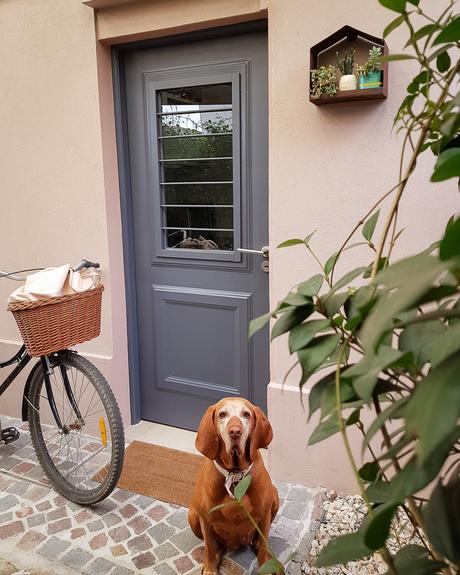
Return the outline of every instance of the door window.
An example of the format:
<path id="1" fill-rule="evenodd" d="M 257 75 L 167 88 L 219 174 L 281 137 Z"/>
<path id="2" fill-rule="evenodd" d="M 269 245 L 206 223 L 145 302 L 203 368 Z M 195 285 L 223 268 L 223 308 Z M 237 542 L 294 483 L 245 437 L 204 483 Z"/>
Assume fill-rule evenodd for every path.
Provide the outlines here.
<path id="1" fill-rule="evenodd" d="M 236 249 L 240 244 L 239 234 L 240 222 L 240 113 L 239 74 L 212 77 L 201 82 L 188 79 L 180 85 L 166 82 L 158 82 L 155 87 L 156 119 L 155 131 L 157 143 L 153 148 L 157 154 L 155 171 L 157 175 L 156 189 L 161 217 L 161 236 L 156 255 L 177 257 L 241 259 Z"/>

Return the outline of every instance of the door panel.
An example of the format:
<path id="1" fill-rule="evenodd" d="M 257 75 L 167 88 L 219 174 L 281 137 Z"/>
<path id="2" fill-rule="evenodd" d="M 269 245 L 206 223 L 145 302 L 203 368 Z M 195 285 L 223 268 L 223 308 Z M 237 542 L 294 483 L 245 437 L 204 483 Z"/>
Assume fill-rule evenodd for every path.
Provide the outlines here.
<path id="1" fill-rule="evenodd" d="M 125 87 L 135 264 L 142 418 L 195 430 L 206 407 L 223 396 L 242 395 L 266 409 L 266 389 L 268 382 L 268 331 L 260 332 L 248 343 L 247 334 L 249 320 L 268 311 L 268 274 L 261 270 L 262 256 L 239 253 L 238 247 L 259 249 L 268 243 L 267 184 L 267 60 L 266 32 L 259 32 L 133 51 L 125 56 Z"/>

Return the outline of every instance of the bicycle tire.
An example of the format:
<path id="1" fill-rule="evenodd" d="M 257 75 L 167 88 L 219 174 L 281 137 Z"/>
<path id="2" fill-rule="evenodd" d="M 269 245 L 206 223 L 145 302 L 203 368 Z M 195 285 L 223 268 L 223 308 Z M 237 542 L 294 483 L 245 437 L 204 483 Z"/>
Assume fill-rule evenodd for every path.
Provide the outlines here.
<path id="1" fill-rule="evenodd" d="M 38 460 L 55 489 L 66 498 L 81 505 L 92 505 L 105 499 L 114 489 L 122 471 L 124 455 L 124 431 L 120 411 L 112 390 L 103 376 L 97 368 L 85 358 L 74 352 L 66 351 L 49 356 L 50 363 L 54 373 L 63 365 L 68 370 L 73 369 L 88 381 L 85 388 L 85 392 L 89 385 L 94 387 L 93 397 L 96 392 L 105 411 L 110 435 L 110 460 L 106 469 L 106 475 L 100 480 L 94 481 L 94 477 L 87 475 L 88 481 L 88 488 L 73 484 L 63 471 L 63 465 L 57 464 L 59 452 L 56 453 L 53 462 L 53 456 L 47 446 L 47 440 L 44 436 L 40 415 L 40 410 L 49 406 L 48 398 L 43 397 L 43 392 L 46 388 L 42 365 L 38 364 L 32 376 L 29 393 L 28 419 L 32 443 Z M 80 433 L 77 440 L 77 432 L 82 432 L 70 426 L 72 430 L 67 433 L 69 445 L 73 441 L 78 442 L 78 454 L 82 444 L 91 436 Z M 73 461 L 68 446 L 67 451 L 67 459 L 62 458 L 62 461 Z M 63 398 L 62 409 L 65 415 L 65 396 L 63 390 Z M 54 375 L 51 382 L 53 387 L 57 387 Z M 59 431 L 55 434 L 61 437 L 67 435 Z M 50 428 L 51 424 L 42 424 L 46 428 Z M 76 469 L 83 464 L 85 468 L 85 463 L 75 465 Z M 82 399 L 83 390 L 79 398 Z M 43 399 L 43 406 L 39 403 Z M 75 415 L 71 413 L 68 417 Z M 92 457 L 91 452 L 88 458 Z"/>

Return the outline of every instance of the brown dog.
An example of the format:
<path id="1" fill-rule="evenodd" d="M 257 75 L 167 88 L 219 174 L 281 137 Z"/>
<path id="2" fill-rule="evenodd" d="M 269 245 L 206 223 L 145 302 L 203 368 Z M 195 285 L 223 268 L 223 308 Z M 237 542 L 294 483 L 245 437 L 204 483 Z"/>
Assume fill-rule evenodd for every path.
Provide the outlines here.
<path id="1" fill-rule="evenodd" d="M 250 472 L 252 476 L 251 484 L 242 501 L 266 538 L 279 506 L 278 494 L 264 465 L 259 449 L 267 447 L 273 436 L 271 425 L 262 411 L 245 399 L 232 397 L 220 400 L 217 404 L 208 408 L 200 424 L 195 444 L 197 448 L 206 458 L 199 472 L 188 516 L 190 525 L 196 536 L 204 540 L 205 546 L 205 555 L 202 574 L 207 575 L 217 575 L 222 552 L 226 549 L 231 550 L 247 545 L 252 545 L 260 566 L 271 557 L 263 541 L 246 515 L 243 509 L 234 503 L 233 491 L 237 483 Z M 233 503 L 210 513 L 212 508 L 221 504 Z"/>

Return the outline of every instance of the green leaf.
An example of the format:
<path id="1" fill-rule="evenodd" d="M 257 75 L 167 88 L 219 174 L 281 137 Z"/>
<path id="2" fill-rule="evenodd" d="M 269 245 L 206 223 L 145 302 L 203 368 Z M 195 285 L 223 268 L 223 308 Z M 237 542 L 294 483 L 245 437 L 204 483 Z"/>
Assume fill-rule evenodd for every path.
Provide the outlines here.
<path id="1" fill-rule="evenodd" d="M 331 355 L 335 351 L 340 340 L 340 334 L 317 337 L 308 347 L 297 352 L 299 361 L 302 368 L 302 376 L 300 386 L 302 386 L 308 379 Z"/>
<path id="2" fill-rule="evenodd" d="M 374 436 L 389 419 L 404 417 L 404 411 L 409 398 L 407 396 L 392 403 L 373 420 L 367 431 L 363 440 L 363 451 Z"/>
<path id="3" fill-rule="evenodd" d="M 366 271 L 367 267 L 360 267 L 351 271 L 344 275 L 341 279 L 334 283 L 333 287 L 331 289 L 323 298 L 323 302 L 325 302 L 335 293 L 340 289 L 348 284 L 354 279 L 361 275 Z"/>
<path id="4" fill-rule="evenodd" d="M 440 127 L 440 131 L 443 136 L 449 140 L 450 140 L 456 136 L 459 130 L 460 124 L 460 118 L 458 113 L 453 113 L 446 116 L 443 122 Z"/>
<path id="5" fill-rule="evenodd" d="M 460 371 L 460 354 L 456 354 L 435 368 L 417 385 L 406 410 L 406 424 L 408 433 L 413 433 L 419 437 L 417 452 L 423 465 L 431 455 L 449 436 L 456 427 L 456 423 L 460 415 L 460 386 L 458 382 L 458 375 Z"/>
<path id="6" fill-rule="evenodd" d="M 399 440 L 392 444 L 392 446 L 386 451 L 381 454 L 378 459 L 382 461 L 386 459 L 391 459 L 395 457 L 403 449 L 415 440 L 411 436 L 403 435 Z M 398 436 L 401 432 L 402 427 L 398 431 Z"/>
<path id="7" fill-rule="evenodd" d="M 419 299 L 431 288 L 432 284 L 446 268 L 446 264 L 429 255 L 421 254 L 389 266 L 377 275 L 377 283 L 386 284 L 388 288 L 398 287 L 398 289 L 381 297 L 363 323 L 361 331 L 361 339 L 366 349 L 370 350 L 376 347 L 384 333 L 392 328 L 394 316 L 407 309 Z"/>
<path id="8" fill-rule="evenodd" d="M 309 242 L 313 236 L 316 232 L 316 230 L 314 230 L 314 231 L 307 235 L 304 240 L 303 240 L 306 246 L 308 246 Z"/>
<path id="9" fill-rule="evenodd" d="M 363 321 L 364 317 L 370 310 L 375 303 L 378 295 L 374 286 L 362 286 L 357 290 L 355 294 L 351 295 L 346 305 L 346 311 L 348 320 L 346 325 L 346 329 L 353 330 Z"/>
<path id="10" fill-rule="evenodd" d="M 455 353 L 460 349 L 460 323 L 454 323 L 448 326 L 443 334 L 442 334 L 432 342 L 431 353 L 431 363 L 433 368 L 436 367 L 449 357 Z"/>
<path id="11" fill-rule="evenodd" d="M 386 8 L 400 13 L 404 13 L 406 10 L 406 0 L 379 0 L 380 4 Z"/>
<path id="12" fill-rule="evenodd" d="M 330 326 L 330 321 L 326 319 L 324 320 L 312 320 L 306 323 L 303 323 L 296 326 L 290 331 L 289 338 L 289 348 L 291 353 L 295 352 L 309 344 L 318 332 Z"/>
<path id="13" fill-rule="evenodd" d="M 443 567 L 445 567 L 445 563 L 431 560 L 425 546 L 411 544 L 403 547 L 397 552 L 393 559 L 397 573 L 415 575 L 433 575 L 438 574 Z"/>
<path id="14" fill-rule="evenodd" d="M 377 353 L 368 352 L 361 360 L 361 361 L 344 371 L 343 376 L 349 378 L 353 378 L 353 386 L 360 398 L 368 399 L 372 396 L 373 390 L 377 382 L 379 373 L 383 370 L 388 368 L 407 364 L 411 357 L 409 353 L 396 350 L 386 346 L 381 346 Z"/>
<path id="15" fill-rule="evenodd" d="M 382 270 L 387 266 L 388 258 L 389 257 L 384 256 L 379 259 L 379 263 L 377 267 L 377 271 L 381 271 Z M 363 278 L 366 279 L 372 276 L 373 261 L 368 267 L 363 275 Z"/>
<path id="16" fill-rule="evenodd" d="M 372 517 L 370 517 L 365 527 L 363 527 L 364 535 L 364 542 L 366 546 L 374 550 L 377 550 L 383 546 L 388 537 L 391 523 L 394 514 L 399 504 L 391 501 L 375 508 Z"/>
<path id="17" fill-rule="evenodd" d="M 449 55 L 447 51 L 443 51 L 437 58 L 437 63 L 436 61 L 437 68 L 440 73 L 444 73 L 445 72 L 450 68 L 451 64 L 451 60 Z"/>
<path id="18" fill-rule="evenodd" d="M 344 304 L 351 295 L 347 292 L 343 292 L 339 293 L 335 293 L 326 299 L 328 300 L 322 302 L 328 317 L 332 317 Z"/>
<path id="19" fill-rule="evenodd" d="M 324 271 L 326 275 L 329 275 L 335 265 L 337 259 L 339 254 L 338 253 L 334 253 L 333 255 L 329 257 L 324 266 Z"/>
<path id="20" fill-rule="evenodd" d="M 337 537 L 330 541 L 326 547 L 322 550 L 315 563 L 315 567 L 326 567 L 351 561 L 353 561 L 372 554 L 372 550 L 365 545 L 363 532 L 359 531 L 353 533 Z"/>
<path id="21" fill-rule="evenodd" d="M 335 379 L 335 372 L 332 372 L 324 377 L 314 384 L 309 393 L 309 421 L 313 414 L 320 408 L 322 395 L 325 390 L 332 385 L 334 385 Z"/>
<path id="22" fill-rule="evenodd" d="M 426 363 L 431 361 L 433 347 L 436 343 L 436 338 L 443 334 L 447 327 L 439 320 L 433 320 L 424 322 L 416 323 L 409 325 L 401 334 L 399 340 L 399 349 L 403 351 L 409 351 L 413 353 L 415 366 L 422 368 Z"/>
<path id="23" fill-rule="evenodd" d="M 365 239 L 369 241 L 371 241 L 379 216 L 381 210 L 377 210 L 365 223 L 362 230 L 362 234 Z"/>
<path id="24" fill-rule="evenodd" d="M 335 252 L 337 253 L 332 254 L 328 260 L 327 260 L 323 269 L 324 269 L 326 275 L 329 275 L 334 267 L 339 256 L 339 252 Z M 342 251 L 342 253 L 344 252 L 363 245 L 367 245 L 367 242 L 357 242 L 346 246 Z"/>
<path id="25" fill-rule="evenodd" d="M 434 31 L 440 27 L 436 24 L 428 24 L 423 26 L 418 30 L 411 35 L 409 39 L 404 46 L 405 49 L 411 45 L 415 45 L 418 40 L 430 34 Z"/>
<path id="26" fill-rule="evenodd" d="M 335 372 L 332 373 L 333 377 L 328 387 L 325 388 L 321 397 L 321 420 L 333 411 L 336 410 L 336 400 L 335 377 Z M 349 382 L 340 381 L 340 398 L 342 404 L 355 397 L 354 390 Z"/>
<path id="27" fill-rule="evenodd" d="M 313 311 L 313 304 L 309 304 L 301 307 L 296 307 L 285 312 L 276 322 L 273 327 L 271 334 L 271 340 L 272 340 L 290 330 L 295 326 L 299 324 L 308 317 L 310 316 Z"/>
<path id="28" fill-rule="evenodd" d="M 436 301 L 440 301 L 445 298 L 453 295 L 457 293 L 457 287 L 448 285 L 441 285 L 436 287 L 429 290 L 423 297 L 419 299 L 416 303 L 417 308 L 426 303 Z"/>
<path id="29" fill-rule="evenodd" d="M 460 40 L 460 16 L 456 16 L 440 33 L 434 40 L 433 45 L 448 42 L 456 42 Z"/>
<path id="30" fill-rule="evenodd" d="M 333 413 L 329 418 L 321 422 L 314 430 L 310 436 L 308 442 L 308 446 L 318 443 L 340 431 L 340 426 L 338 418 L 336 413 Z"/>
<path id="31" fill-rule="evenodd" d="M 281 248 L 288 247 L 295 245 L 303 244 L 305 243 L 303 239 L 295 238 L 287 240 L 286 240 L 277 246 L 277 248 Z"/>
<path id="32" fill-rule="evenodd" d="M 427 58 L 427 62 L 430 63 L 440 55 L 441 53 L 454 47 L 454 44 L 447 44 L 447 45 L 439 47 Z"/>
<path id="33" fill-rule="evenodd" d="M 405 18 L 404 14 L 402 14 L 399 16 L 387 25 L 384 30 L 383 34 L 383 38 L 385 38 L 393 31 L 397 28 L 404 22 Z"/>
<path id="34" fill-rule="evenodd" d="M 379 480 L 370 485 L 366 490 L 366 493 L 370 501 L 371 502 L 380 503 L 385 502 L 391 499 L 391 484 L 383 480 Z"/>
<path id="35" fill-rule="evenodd" d="M 457 219 L 447 227 L 444 237 L 441 242 L 440 247 L 439 253 L 440 259 L 444 260 L 448 260 L 455 257 L 460 255 L 460 218 Z M 460 160 L 460 154 L 459 156 L 459 162 Z"/>
<path id="36" fill-rule="evenodd" d="M 459 545 L 460 537 L 460 484 L 458 476 L 454 481 L 444 487 L 440 479 L 424 509 L 424 513 L 429 537 L 435 548 L 445 557 L 455 564 L 460 563 L 460 549 Z"/>
<path id="37" fill-rule="evenodd" d="M 412 44 L 414 45 L 416 41 L 430 34 L 438 28 L 439 28 L 439 24 L 427 24 L 415 32 L 407 42 L 404 47 L 405 48 Z"/>
<path id="38" fill-rule="evenodd" d="M 400 287 L 410 280 L 421 275 L 428 269 L 435 269 L 440 267 L 440 272 L 446 266 L 439 266 L 437 258 L 428 254 L 421 253 L 398 261 L 387 267 L 378 274 L 377 279 L 377 283 L 388 288 Z"/>
<path id="39" fill-rule="evenodd" d="M 279 560 L 275 558 L 272 558 L 268 560 L 259 568 L 258 573 L 261 575 L 265 575 L 267 574 L 283 572 L 283 565 Z"/>
<path id="40" fill-rule="evenodd" d="M 250 338 L 258 331 L 262 329 L 269 321 L 271 316 L 271 313 L 269 312 L 250 321 L 249 325 L 249 329 L 248 336 Z"/>
<path id="41" fill-rule="evenodd" d="M 387 62 L 394 61 L 416 59 L 416 58 L 417 57 L 406 54 L 394 54 L 392 55 L 388 55 L 380 57 L 379 60 L 382 62 L 389 61 Z"/>
<path id="42" fill-rule="evenodd" d="M 290 306 L 298 307 L 306 305 L 312 303 L 311 297 L 309 298 L 300 293 L 296 292 L 290 292 L 282 301 L 282 303 L 286 303 Z"/>
<path id="43" fill-rule="evenodd" d="M 450 148 L 441 152 L 436 163 L 434 171 L 431 177 L 431 182 L 437 182 L 460 176 L 460 148 Z"/>
<path id="44" fill-rule="evenodd" d="M 368 462 L 363 465 L 358 471 L 359 475 L 364 481 L 369 482 L 374 482 L 377 478 L 381 471 L 378 462 L 372 461 L 373 462 Z"/>
<path id="45" fill-rule="evenodd" d="M 455 428 L 446 438 L 444 442 L 438 447 L 426 461 L 422 462 L 417 455 L 413 456 L 404 467 L 391 481 L 390 499 L 394 501 L 399 501 L 410 495 L 416 493 L 427 486 L 436 478 L 444 464 L 447 456 L 453 444 L 457 441 L 460 436 L 460 428 Z"/>
<path id="46" fill-rule="evenodd" d="M 240 502 L 244 496 L 249 488 L 250 485 L 252 480 L 252 476 L 249 472 L 238 484 L 235 489 L 234 492 L 235 499 Z"/>
<path id="47" fill-rule="evenodd" d="M 356 424 L 360 419 L 360 415 L 361 409 L 359 408 L 353 411 L 346 420 L 345 423 L 346 426 L 350 426 Z"/>
<path id="48" fill-rule="evenodd" d="M 312 297 L 316 295 L 319 291 L 323 283 L 324 277 L 320 274 L 316 274 L 318 275 L 313 276 L 301 284 L 297 287 L 297 291 L 303 295 Z"/>

